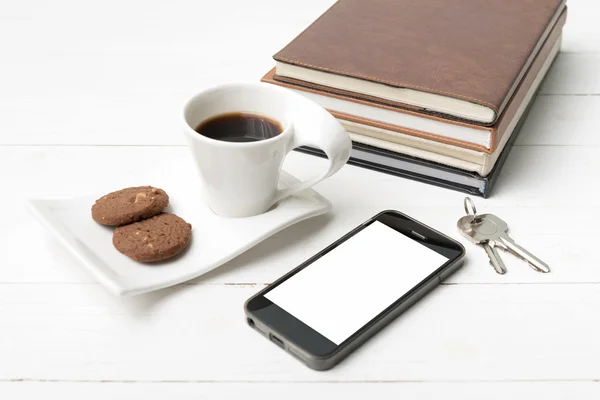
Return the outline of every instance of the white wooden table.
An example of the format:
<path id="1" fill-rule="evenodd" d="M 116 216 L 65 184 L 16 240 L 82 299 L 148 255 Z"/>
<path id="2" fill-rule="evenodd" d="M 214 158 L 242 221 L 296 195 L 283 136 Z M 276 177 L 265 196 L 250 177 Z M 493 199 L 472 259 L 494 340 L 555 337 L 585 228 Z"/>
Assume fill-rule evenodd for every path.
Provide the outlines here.
<path id="1" fill-rule="evenodd" d="M 134 298 L 115 298 L 94 282 L 79 265 L 26 211 L 23 198 L 74 196 L 176 177 L 181 169 L 193 168 L 178 123 L 181 104 L 197 90 L 229 80 L 258 80 L 273 64 L 271 56 L 333 3 L 329 0 L 116 1 L 88 2 L 73 0 L 3 0 L 0 7 L 0 238 L 0 398 L 122 399 L 231 398 L 299 399 L 341 395 L 346 399 L 428 398 L 492 399 L 525 398 L 563 399 L 596 398 L 600 395 L 600 233 L 600 179 L 600 4 L 595 0 L 572 0 L 562 50 L 509 158 L 491 199 L 475 199 L 479 210 L 496 213 L 508 221 L 514 238 L 550 264 L 552 274 L 538 274 L 512 256 L 504 257 L 510 273 L 498 277 L 489 266 L 484 252 L 460 239 L 454 224 L 462 214 L 462 194 L 349 166 L 315 188 L 334 203 L 334 212 L 293 226 L 204 277 L 177 287 Z M 465 268 L 332 371 L 319 373 L 308 369 L 245 326 L 242 304 L 249 296 L 378 211 L 393 207 L 461 240 L 469 251 Z M 284 169 L 304 179 L 323 167 L 323 160 L 295 153 L 287 159 Z"/>

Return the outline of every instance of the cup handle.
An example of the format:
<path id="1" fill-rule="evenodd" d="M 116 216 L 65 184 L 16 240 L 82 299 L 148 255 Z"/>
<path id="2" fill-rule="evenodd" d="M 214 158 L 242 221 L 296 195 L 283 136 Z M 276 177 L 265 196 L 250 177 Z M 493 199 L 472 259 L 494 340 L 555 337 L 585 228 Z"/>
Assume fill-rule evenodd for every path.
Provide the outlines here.
<path id="1" fill-rule="evenodd" d="M 293 114 L 290 119 L 292 124 L 293 136 L 287 152 L 301 146 L 309 146 L 319 148 L 327 155 L 329 163 L 327 169 L 321 174 L 314 178 L 277 191 L 272 204 L 276 203 L 294 194 L 311 187 L 334 174 L 342 168 L 349 159 L 352 147 L 352 143 L 348 133 L 344 128 L 332 115 L 319 105 L 295 93 L 289 93 L 293 99 L 292 106 Z"/>

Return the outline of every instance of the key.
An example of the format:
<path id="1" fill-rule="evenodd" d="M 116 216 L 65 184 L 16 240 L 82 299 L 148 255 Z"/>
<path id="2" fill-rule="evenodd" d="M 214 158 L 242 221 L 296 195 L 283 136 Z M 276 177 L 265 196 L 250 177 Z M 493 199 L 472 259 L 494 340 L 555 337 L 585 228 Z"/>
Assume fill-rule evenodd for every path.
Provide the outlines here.
<path id="1" fill-rule="evenodd" d="M 492 214 L 488 214 L 478 215 L 474 204 L 470 198 L 466 197 L 464 200 L 464 208 L 467 215 L 460 218 L 457 225 L 461 233 L 474 243 L 483 247 L 488 255 L 491 264 L 498 274 L 502 274 L 506 272 L 506 268 L 497 251 L 498 248 L 508 251 L 526 261 L 530 267 L 539 272 L 545 273 L 550 272 L 549 266 L 516 243 L 508 234 L 508 227 L 506 223 L 498 217 Z"/>
<path id="2" fill-rule="evenodd" d="M 508 228 L 506 223 L 498 217 L 492 214 L 485 214 L 477 216 L 479 222 L 471 224 L 471 234 L 474 239 L 481 242 L 486 241 L 493 246 L 497 246 L 509 251 L 524 260 L 536 271 L 546 273 L 550 272 L 549 266 L 541 260 L 519 245 L 507 234 Z"/>
<path id="3" fill-rule="evenodd" d="M 475 244 L 477 244 L 484 248 L 489 258 L 489 262 L 490 264 L 498 274 L 505 274 L 507 270 L 505 265 L 497 251 L 497 249 L 486 240 L 480 241 L 474 237 L 475 233 L 472 227 L 480 222 L 479 217 L 475 214 L 462 217 L 458 222 L 458 227 L 462 234 L 469 239 Z"/>
<path id="4" fill-rule="evenodd" d="M 507 270 L 505 265 L 497 251 L 495 246 L 491 245 L 487 242 L 480 244 L 486 252 L 489 258 L 489 262 L 498 274 L 506 274 Z"/>

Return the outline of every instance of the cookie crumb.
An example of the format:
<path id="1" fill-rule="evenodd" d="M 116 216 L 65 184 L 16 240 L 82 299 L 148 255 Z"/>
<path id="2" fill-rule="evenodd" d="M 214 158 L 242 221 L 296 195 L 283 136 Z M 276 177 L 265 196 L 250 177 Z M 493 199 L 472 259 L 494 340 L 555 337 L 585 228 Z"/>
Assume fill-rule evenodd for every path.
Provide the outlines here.
<path id="1" fill-rule="evenodd" d="M 142 192 L 141 192 L 136 195 L 134 203 L 138 203 L 141 200 L 146 197 L 146 194 Z"/>

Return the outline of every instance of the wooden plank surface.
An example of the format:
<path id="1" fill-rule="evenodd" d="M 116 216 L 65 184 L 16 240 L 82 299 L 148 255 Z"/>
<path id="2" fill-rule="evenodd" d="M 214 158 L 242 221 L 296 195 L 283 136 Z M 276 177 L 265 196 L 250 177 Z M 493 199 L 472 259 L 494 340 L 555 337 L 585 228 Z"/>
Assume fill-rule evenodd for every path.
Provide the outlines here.
<path id="1" fill-rule="evenodd" d="M 34 92 L 24 91 L 18 82 L 5 82 L 2 87 L 7 95 L 0 97 L 0 111 L 4 117 L 0 121 L 0 145 L 185 145 L 179 119 L 181 107 L 185 100 L 197 91 L 219 80 L 212 80 L 190 87 L 184 72 L 169 78 L 166 82 L 154 81 L 134 81 L 144 79 L 139 74 L 131 79 L 116 72 L 100 88 L 87 88 L 80 85 L 75 76 L 85 72 L 62 72 L 74 82 L 60 84 L 55 81 L 41 82 Z M 582 139 L 598 145 L 598 135 L 586 135 L 587 130 L 598 124 L 598 117 L 593 111 L 600 105 L 600 53 L 583 55 L 563 53 L 558 58 L 549 75 L 521 133 L 518 143 L 537 144 L 578 144 Z M 574 124 L 571 135 L 564 135 L 564 124 Z M 71 92 L 58 100 L 54 96 L 58 91 Z M 535 131 L 544 128 L 544 134 L 541 138 Z M 24 67 L 15 64 L 13 73 Z M 249 80 L 258 80 L 257 76 L 245 78 Z M 145 79 L 151 79 L 152 72 L 146 72 L 149 76 Z M 82 71 L 89 71 L 86 66 L 82 66 Z"/>
<path id="2" fill-rule="evenodd" d="M 595 0 L 570 0 L 567 2 L 568 10 L 567 24 L 565 30 L 565 35 L 563 43 L 563 47 L 564 51 L 581 53 L 600 52 L 600 42 L 597 40 L 600 35 L 600 26 L 598 23 L 598 15 L 600 15 L 600 3 Z"/>
<path id="3" fill-rule="evenodd" d="M 575 145 L 580 146 L 600 146 L 600 135 L 595 134 L 600 118 L 597 112 L 600 107 L 600 96 L 538 96 L 530 111 L 528 116 L 516 141 L 516 145 L 555 146 Z"/>
<path id="4" fill-rule="evenodd" d="M 566 51 L 563 44 L 562 51 L 558 55 L 549 72 L 539 92 L 544 95 L 600 95 L 600 78 L 598 72 L 600 69 L 600 53 L 571 53 Z"/>
<path id="5" fill-rule="evenodd" d="M 460 240 L 467 247 L 468 259 L 464 269 L 451 278 L 449 282 L 480 283 L 535 282 L 600 282 L 600 256 L 588 242 L 599 235 L 595 225 L 590 223 L 590 218 L 597 219 L 596 212 L 600 206 L 600 199 L 595 196 L 581 197 L 574 205 L 573 194 L 595 180 L 600 163 L 594 147 L 572 146 L 567 153 L 564 147 L 519 146 L 514 149 L 498 183 L 497 195 L 487 200 L 475 199 L 480 211 L 496 213 L 508 222 L 513 237 L 552 266 L 553 273 L 547 275 L 536 273 L 512 255 L 504 256 L 511 273 L 498 277 L 488 265 L 485 253 L 462 238 L 456 230 L 456 221 L 463 215 L 462 194 L 349 166 L 317 187 L 318 191 L 333 202 L 334 210 L 328 215 L 303 222 L 280 233 L 205 277 L 211 282 L 230 283 L 266 283 L 272 281 L 368 218 L 385 209 L 398 209 Z M 3 183 L 12 189 L 0 199 L 1 209 L 12 210 L 4 217 L 3 225 L 11 228 L 0 230 L 4 246 L 16 255 L 5 262 L 7 268 L 0 268 L 0 282 L 91 282 L 78 264 L 34 219 L 25 208 L 25 198 L 66 198 L 93 193 L 105 193 L 122 187 L 152 184 L 167 189 L 173 176 L 198 184 L 186 147 L 0 147 L 0 170 L 13 171 Z M 324 160 L 294 152 L 286 162 L 286 170 L 304 180 L 325 167 Z M 575 208 L 584 206 L 590 211 L 586 213 L 573 212 Z"/>
<path id="6" fill-rule="evenodd" d="M 283 397 L 288 400 L 303 400 L 307 398 L 332 398 L 342 396 L 349 400 L 361 400 L 367 398 L 374 398 L 383 400 L 404 398 L 423 400 L 445 398 L 459 398 L 465 400 L 480 400 L 484 394 L 486 400 L 503 400 L 511 398 L 542 398 L 546 400 L 566 400 L 598 397 L 600 390 L 600 384 L 596 382 L 495 383 L 431 383 L 411 382 L 378 384 L 374 383 L 337 383 L 333 384 L 321 383 L 234 383 L 221 384 L 209 383 L 141 383 L 47 382 L 35 382 L 24 384 L 20 382 L 4 383 L 0 382 L 0 393 L 9 393 L 11 400 L 18 400 L 47 397 L 52 398 L 74 398 L 90 400 L 127 400 L 141 398 L 149 400 L 216 398 L 224 399 L 259 398 L 266 400 L 279 400 Z"/>
<path id="7" fill-rule="evenodd" d="M 101 7 L 64 0 L 50 7 L 30 2 L 20 2 L 0 22 L 0 38 L 18 35 L 19 40 L 5 42 L 0 85 L 4 94 L 0 97 L 0 144 L 95 145 L 184 145 L 184 139 L 180 129 L 179 118 L 182 104 L 193 94 L 216 83 L 237 80 L 257 81 L 273 64 L 271 56 L 329 6 L 333 1 L 253 2 L 207 2 L 189 1 L 166 5 L 106 2 Z M 542 89 L 541 94 L 560 96 L 535 105 L 542 110 L 530 118 L 532 126 L 543 126 L 549 142 L 540 142 L 526 128 L 521 136 L 530 137 L 528 144 L 564 144 L 564 121 L 586 125 L 575 131 L 581 136 L 592 123 L 597 125 L 597 116 L 588 113 L 598 106 L 598 98 L 588 96 L 600 94 L 600 48 L 593 52 L 571 52 L 574 43 L 600 43 L 592 37 L 582 40 L 578 37 L 588 28 L 600 36 L 598 25 L 588 14 L 600 14 L 600 2 L 577 0 L 572 6 L 564 34 L 563 53 L 559 55 Z M 217 17 L 198 19 L 198 15 L 219 15 L 228 14 L 228 24 L 223 24 Z M 66 6 L 73 17 L 57 25 Z M 577 110 L 577 114 L 567 120 L 563 116 L 564 110 Z M 136 31 L 131 33 L 131 17 L 136 21 Z M 251 22 L 254 29 L 242 29 Z M 596 144 L 598 139 L 589 136 Z"/>
<path id="8" fill-rule="evenodd" d="M 68 253 L 29 215 L 24 200 L 33 197 L 69 197 L 149 183 L 167 187 L 174 177 L 197 183 L 177 120 L 182 103 L 193 93 L 219 82 L 259 79 L 273 64 L 271 57 L 332 4 L 334 0 L 179 1 L 173 2 L 108 0 L 101 3 L 25 0 L 0 6 L 0 45 L 2 52 L 0 83 L 0 197 L 0 253 L 4 256 L 0 273 L 0 399 L 242 398 L 289 399 L 340 397 L 347 399 L 447 398 L 476 399 L 594 399 L 600 396 L 600 289 L 600 256 L 593 244 L 599 240 L 600 206 L 597 184 L 600 169 L 598 124 L 600 112 L 600 1 L 570 0 L 561 53 L 552 67 L 490 199 L 475 199 L 480 211 L 496 213 L 508 222 L 514 238 L 552 265 L 552 274 L 540 275 L 509 254 L 504 257 L 510 272 L 501 278 L 492 271 L 483 252 L 460 238 L 455 229 L 465 195 L 349 166 L 315 189 L 335 203 L 333 213 L 292 226 L 209 274 L 183 285 L 134 298 L 114 298 L 94 282 Z M 469 254 L 464 268 L 334 370 L 322 374 L 307 369 L 246 326 L 241 308 L 245 299 L 376 212 L 389 208 L 400 210 L 464 242 Z M 285 169 L 303 180 L 325 167 L 323 160 L 295 153 L 286 159 Z"/>
<path id="9" fill-rule="evenodd" d="M 600 379 L 600 337 L 597 332 L 600 316 L 597 312 L 600 296 L 597 284 L 446 285 L 438 288 L 334 369 L 327 372 L 317 372 L 307 368 L 246 325 L 242 307 L 244 301 L 260 289 L 263 285 L 204 285 L 182 286 L 129 299 L 116 299 L 96 285 L 13 285 L 0 285 L 0 354 L 11 362 L 0 362 L 0 379 L 126 381 L 313 382 L 445 381 L 454 382 L 581 380 L 592 381 Z"/>
<path id="10" fill-rule="evenodd" d="M 25 98 L 23 94 L 0 100 L 3 117 L 0 121 L 0 145 L 138 145 L 142 146 L 185 145 L 185 139 L 179 123 L 179 107 L 192 92 L 175 99 L 164 99 L 149 105 L 146 93 L 137 93 L 129 98 L 116 100 L 120 95 L 89 93 L 89 99 L 74 97 L 65 101 L 47 104 L 52 99 L 41 99 L 37 96 Z M 518 138 L 517 144 L 542 145 L 600 145 L 600 136 L 591 133 L 600 122 L 596 111 L 600 105 L 600 96 L 594 95 L 578 95 L 539 95 Z M 549 91 L 563 84 L 559 83 L 549 87 Z M 572 91 L 577 92 L 580 88 L 576 86 Z M 25 101 L 31 105 L 24 108 Z M 28 117 L 33 113 L 35 118 Z"/>

